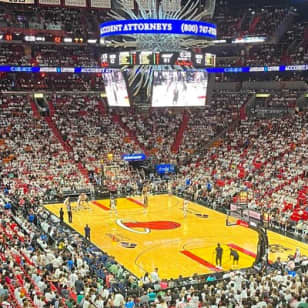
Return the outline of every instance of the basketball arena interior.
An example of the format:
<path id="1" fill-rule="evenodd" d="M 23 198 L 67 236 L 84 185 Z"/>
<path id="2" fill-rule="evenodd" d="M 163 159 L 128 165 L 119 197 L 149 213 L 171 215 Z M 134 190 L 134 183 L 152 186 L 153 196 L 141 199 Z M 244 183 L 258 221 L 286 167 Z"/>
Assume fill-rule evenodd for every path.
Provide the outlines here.
<path id="1" fill-rule="evenodd" d="M 308 308 L 308 0 L 0 0 L 0 307 L 7 308 L 72 308 L 219 308 Z"/>

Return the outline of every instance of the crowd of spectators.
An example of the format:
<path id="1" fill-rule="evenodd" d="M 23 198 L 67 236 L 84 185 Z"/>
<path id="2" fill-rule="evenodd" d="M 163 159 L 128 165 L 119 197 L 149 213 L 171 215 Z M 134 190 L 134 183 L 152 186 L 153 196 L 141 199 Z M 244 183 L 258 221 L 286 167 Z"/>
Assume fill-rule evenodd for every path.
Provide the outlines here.
<path id="1" fill-rule="evenodd" d="M 99 24 L 100 20 L 97 19 L 97 15 L 95 10 L 91 11 L 85 9 L 56 7 L 52 6 L 25 6 L 9 4 L 2 3 L 0 7 L 0 28 L 10 28 L 27 29 L 59 31 L 59 32 L 76 37 L 80 37 L 87 39 L 89 35 L 98 34 Z"/>
<path id="2" fill-rule="evenodd" d="M 307 155 L 308 151 L 307 134 L 307 114 L 295 114 L 286 118 L 242 121 L 238 128 L 228 131 L 224 139 L 217 143 L 202 156 L 192 156 L 193 160 L 188 164 L 180 167 L 180 173 L 174 181 L 174 186 L 176 190 L 187 193 L 196 200 L 201 199 L 206 200 L 209 204 L 217 202 L 219 197 L 225 200 L 224 206 L 228 207 L 231 202 L 236 202 L 238 194 L 242 191 L 247 191 L 249 206 L 260 211 L 269 211 L 272 215 L 272 221 L 278 221 L 294 231 L 297 222 L 307 220 L 307 189 L 308 185 L 307 170 Z M 186 185 L 188 178 L 191 185 Z"/>
<path id="3" fill-rule="evenodd" d="M 305 38 L 306 32 L 308 27 L 308 23 L 306 22 L 299 22 L 295 24 L 294 24 L 292 28 L 291 29 L 287 31 L 286 36 L 287 34 L 287 41 L 288 39 L 286 46 L 288 46 L 288 50 L 289 62 L 288 64 L 303 64 L 307 63 L 308 57 L 308 49 L 307 38 Z M 290 45 L 287 44 L 289 43 Z"/>
<path id="4" fill-rule="evenodd" d="M 42 118 L 34 118 L 31 107 L 29 98 L 25 96 L 12 96 L 2 97 L 0 106 L 1 110 L 0 117 L 1 159 L 2 157 L 1 175 L 2 185 L 10 187 L 12 192 L 20 192 L 26 195 L 35 195 L 44 198 L 48 191 L 53 191 L 55 195 L 60 188 L 73 187 L 77 189 L 82 188 L 86 185 L 84 178 L 80 176 L 79 172 L 68 153 L 62 147 L 48 127 L 46 121 Z"/>
<path id="5" fill-rule="evenodd" d="M 165 163 L 169 162 L 172 156 L 172 146 L 174 142 L 182 121 L 183 115 L 181 112 L 176 112 L 166 109 L 161 110 L 151 110 L 150 113 L 139 114 L 133 113 L 128 114 L 126 113 L 122 116 L 122 120 L 133 133 L 136 136 L 139 143 L 144 146 L 145 150 L 151 155 L 153 155 L 158 162 Z"/>
<path id="6" fill-rule="evenodd" d="M 99 67 L 100 65 L 99 59 L 102 49 L 99 47 L 88 45 L 81 45 L 77 46 L 71 45 L 69 46 L 52 44 L 44 45 L 36 45 L 26 44 L 28 45 L 6 43 L 1 45 L 0 50 L 0 65 L 44 66 L 59 67 Z"/>
<path id="7" fill-rule="evenodd" d="M 277 44 L 269 41 L 265 43 L 260 43 L 252 45 L 247 48 L 236 51 L 232 56 L 228 57 L 217 58 L 218 65 L 223 66 L 260 66 L 293 65 L 305 64 L 308 59 L 308 46 L 307 41 L 305 38 L 305 32 L 307 28 L 307 22 L 299 21 L 295 20 L 288 30 L 284 34 Z"/>
<path id="8" fill-rule="evenodd" d="M 268 6 L 264 7 L 258 7 L 244 8 L 233 6 L 229 0 L 222 0 L 217 2 L 215 14 L 213 20 L 217 24 L 218 32 L 218 39 L 239 38 L 247 35 L 256 36 L 264 36 L 270 38 L 274 33 L 279 25 L 290 12 L 290 8 Z"/>
<path id="9" fill-rule="evenodd" d="M 264 117 L 262 118 L 268 117 L 279 116 L 294 112 L 296 109 L 296 102 L 298 98 L 302 93 L 296 90 L 284 89 L 279 90 L 271 91 L 264 91 L 264 93 L 269 94 L 269 98 L 256 98 L 254 105 L 250 111 L 254 116 L 258 117 Z"/>
<path id="10" fill-rule="evenodd" d="M 89 173 L 93 175 L 100 175 L 100 168 L 103 166 L 116 166 L 115 171 L 111 172 L 105 184 L 111 186 L 116 185 L 120 188 L 130 183 L 136 182 L 139 175 L 132 172 L 127 162 L 122 160 L 122 155 L 139 152 L 139 147 L 124 129 L 116 123 L 115 118 L 111 112 L 107 112 L 107 109 L 100 97 L 93 95 L 71 95 L 56 94 L 46 98 L 53 107 L 54 111 L 50 109 L 51 117 L 55 123 L 64 139 L 72 150 L 72 154 L 76 162 L 82 163 Z M 96 182 L 100 180 L 98 176 Z"/>
<path id="11" fill-rule="evenodd" d="M 96 47 L 92 46 L 71 46 L 49 45 L 45 46 L 39 45 L 31 46 L 31 60 L 32 65 L 41 66 L 55 66 L 66 67 L 64 66 L 72 67 L 79 66 L 86 67 L 96 67 L 100 66 L 99 57 L 100 49 Z M 61 57 L 58 55 L 61 54 Z"/>
<path id="12" fill-rule="evenodd" d="M 290 12 L 290 8 L 282 8 L 268 7 L 264 7 L 266 8 L 262 8 L 259 12 L 257 11 L 251 11 L 254 12 L 254 18 L 251 22 L 250 29 L 251 30 L 249 34 L 271 37 L 277 29 L 277 28 L 284 19 L 288 14 Z M 254 28 L 253 26 L 254 22 L 256 24 Z"/>
<path id="13" fill-rule="evenodd" d="M 190 111 L 190 120 L 187 128 L 184 133 L 184 138 L 181 147 L 181 152 L 192 154 L 193 153 L 201 153 L 205 150 L 204 146 L 212 139 L 222 131 L 230 126 L 232 122 L 236 122 L 240 117 L 240 108 L 247 102 L 249 95 L 247 91 L 242 93 L 223 90 L 218 90 L 213 92 L 211 98 L 202 110 L 195 110 Z"/>
<path id="14" fill-rule="evenodd" d="M 29 65 L 29 60 L 25 55 L 24 48 L 22 45 L 16 44 L 1 44 L 0 47 L 0 65 Z"/>
<path id="15" fill-rule="evenodd" d="M 101 76 L 90 74 L 67 74 L 49 73 L 47 74 L 43 73 L 37 74 L 39 73 L 0 73 L 1 81 L 0 86 L 0 90 L 4 92 L 9 91 L 78 91 L 84 92 L 91 91 L 104 91 L 104 85 Z"/>
<path id="16" fill-rule="evenodd" d="M 1 205 L 9 206 L 10 210 L 1 211 L 1 281 L 0 285 L 1 293 L 0 298 L 2 307 L 34 307 L 38 308 L 49 307 L 95 307 L 100 308 L 110 305 L 124 302 L 124 298 L 121 294 L 127 294 L 127 290 L 131 289 L 136 281 L 135 277 L 126 271 L 111 258 L 99 251 L 81 236 L 67 228 L 55 217 L 39 206 L 40 201 L 36 198 L 26 199 L 16 194 L 10 194 L 10 199 L 5 195 L 1 195 Z"/>

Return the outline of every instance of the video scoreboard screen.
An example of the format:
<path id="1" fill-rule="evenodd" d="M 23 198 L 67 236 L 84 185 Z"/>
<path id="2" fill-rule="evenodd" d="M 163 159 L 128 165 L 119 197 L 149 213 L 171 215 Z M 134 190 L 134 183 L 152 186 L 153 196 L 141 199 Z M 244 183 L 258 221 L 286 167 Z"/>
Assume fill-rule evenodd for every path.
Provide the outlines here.
<path id="1" fill-rule="evenodd" d="M 164 52 L 142 51 L 138 52 L 134 51 L 125 51 L 117 53 L 105 53 L 101 55 L 101 67 L 117 67 L 137 65 L 174 65 L 190 67 L 214 67 L 216 64 L 216 56 L 212 54 L 206 53 L 195 53 L 190 51 L 170 52 Z"/>
<path id="2" fill-rule="evenodd" d="M 130 105 L 128 93 L 125 80 L 123 75 L 121 71 L 118 69 L 111 69 L 102 74 L 102 77 L 104 81 L 106 92 L 107 97 L 108 105 L 112 107 L 129 107 Z"/>
<path id="3" fill-rule="evenodd" d="M 176 70 L 161 70 L 157 71 L 154 71 L 154 76 L 152 98 L 152 107 L 191 107 L 204 106 L 206 101 L 207 88 L 208 82 L 208 76 L 207 72 L 199 70 L 182 71 Z"/>

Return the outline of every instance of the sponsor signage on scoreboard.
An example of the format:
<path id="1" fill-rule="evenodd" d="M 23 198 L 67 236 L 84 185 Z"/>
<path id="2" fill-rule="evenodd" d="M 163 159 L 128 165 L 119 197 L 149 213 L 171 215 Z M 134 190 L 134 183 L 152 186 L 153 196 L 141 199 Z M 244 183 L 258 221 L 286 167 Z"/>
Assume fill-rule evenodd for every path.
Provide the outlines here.
<path id="1" fill-rule="evenodd" d="M 143 153 L 140 153 L 136 154 L 124 154 L 122 157 L 123 160 L 128 161 L 139 161 L 144 160 L 146 159 L 146 155 Z"/>
<path id="2" fill-rule="evenodd" d="M 100 31 L 101 37 L 120 35 L 143 34 L 166 34 L 189 35 L 200 36 L 205 37 L 216 38 L 217 29 L 215 24 L 210 24 L 210 23 L 187 20 L 165 19 L 143 19 L 139 20 L 126 20 L 112 21 L 103 23 L 100 27 Z"/>

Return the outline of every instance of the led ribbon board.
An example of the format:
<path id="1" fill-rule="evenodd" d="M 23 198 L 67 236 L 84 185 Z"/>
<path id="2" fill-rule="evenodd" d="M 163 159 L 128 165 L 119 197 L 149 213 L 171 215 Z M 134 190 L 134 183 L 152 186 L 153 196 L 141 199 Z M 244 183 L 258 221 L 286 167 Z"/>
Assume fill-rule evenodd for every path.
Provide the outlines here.
<path id="1" fill-rule="evenodd" d="M 18 73 L 72 73 L 76 74 L 85 73 L 106 73 L 110 72 L 110 68 L 92 67 L 50 67 L 28 66 L 0 66 L 0 72 L 11 73 L 9 72 Z M 300 64 L 302 65 L 275 66 L 253 67 L 223 67 L 205 68 L 201 69 L 209 73 L 239 73 L 274 72 L 299 71 L 308 71 L 308 64 Z M 194 70 L 189 68 L 184 71 Z"/>
<path id="2" fill-rule="evenodd" d="M 142 19 L 140 20 L 122 20 L 116 21 L 106 22 L 100 25 L 100 36 L 103 37 L 124 35 L 145 34 L 157 34 L 190 35 L 213 38 L 216 38 L 217 30 L 216 25 L 204 22 L 195 21 L 187 20 L 165 19 Z"/>

